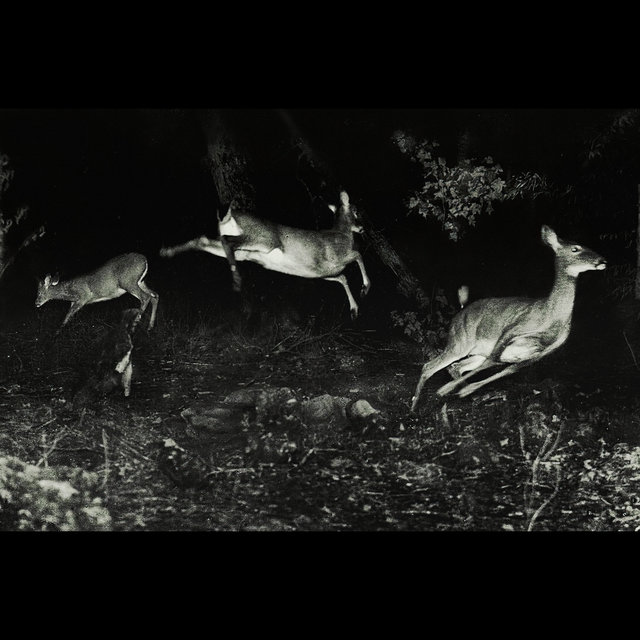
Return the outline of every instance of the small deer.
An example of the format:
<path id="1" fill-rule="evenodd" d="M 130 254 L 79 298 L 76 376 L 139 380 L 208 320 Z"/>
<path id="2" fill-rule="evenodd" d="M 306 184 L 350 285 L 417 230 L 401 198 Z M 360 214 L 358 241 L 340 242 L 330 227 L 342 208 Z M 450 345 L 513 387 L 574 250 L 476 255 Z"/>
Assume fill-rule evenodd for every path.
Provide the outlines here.
<path id="1" fill-rule="evenodd" d="M 446 368 L 454 378 L 436 392 L 440 397 L 457 390 L 458 397 L 465 397 L 492 381 L 514 373 L 523 367 L 532 364 L 556 350 L 568 339 L 571 323 L 578 275 L 585 271 L 606 269 L 606 260 L 594 251 L 577 244 L 561 240 L 550 227 L 542 225 L 541 238 L 555 253 L 555 281 L 549 296 L 541 299 L 515 297 L 479 299 L 468 305 L 460 300 L 463 307 L 451 321 L 447 345 L 442 353 L 425 364 L 412 400 L 411 411 L 415 412 L 423 384 L 440 369 Z M 469 378 L 482 370 L 501 365 L 507 365 L 500 372 L 474 383 L 467 383 Z"/>
<path id="2" fill-rule="evenodd" d="M 148 264 L 145 256 L 138 253 L 128 253 L 112 258 L 93 272 L 62 282 L 48 274 L 39 282 L 35 305 L 39 307 L 51 300 L 70 300 L 71 305 L 58 332 L 85 305 L 113 299 L 128 293 L 137 298 L 141 303 L 140 313 L 143 313 L 150 302 L 152 309 L 149 325 L 150 330 L 154 325 L 159 296 L 143 282 L 148 270 Z"/>
<path id="3" fill-rule="evenodd" d="M 330 206 L 336 217 L 333 228 L 325 230 L 307 230 L 278 224 L 241 212 L 233 211 L 231 205 L 226 215 L 219 223 L 220 238 L 212 240 L 204 236 L 181 245 L 160 249 L 161 257 L 172 257 L 178 253 L 189 250 L 201 250 L 216 256 L 225 257 L 229 260 L 235 283 L 239 283 L 235 269 L 235 260 L 253 262 L 269 270 L 305 278 L 335 281 L 342 285 L 348 297 L 352 320 L 357 317 L 359 308 L 351 292 L 343 271 L 349 263 L 356 262 L 359 266 L 363 282 L 360 296 L 367 295 L 371 285 L 361 255 L 353 246 L 353 233 L 360 233 L 364 230 L 356 221 L 356 213 L 350 205 L 348 194 L 343 190 L 340 194 L 340 207 Z M 224 249 L 227 242 L 230 248 Z"/>

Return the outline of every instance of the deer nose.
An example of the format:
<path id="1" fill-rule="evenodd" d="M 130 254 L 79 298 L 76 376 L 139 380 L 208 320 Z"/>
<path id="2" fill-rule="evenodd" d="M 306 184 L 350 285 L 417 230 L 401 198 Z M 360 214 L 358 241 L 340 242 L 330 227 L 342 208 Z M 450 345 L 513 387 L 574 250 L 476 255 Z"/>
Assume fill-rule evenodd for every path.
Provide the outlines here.
<path id="1" fill-rule="evenodd" d="M 596 264 L 596 269 L 598 270 L 602 270 L 606 269 L 607 265 L 607 261 L 604 259 L 600 259 Z"/>

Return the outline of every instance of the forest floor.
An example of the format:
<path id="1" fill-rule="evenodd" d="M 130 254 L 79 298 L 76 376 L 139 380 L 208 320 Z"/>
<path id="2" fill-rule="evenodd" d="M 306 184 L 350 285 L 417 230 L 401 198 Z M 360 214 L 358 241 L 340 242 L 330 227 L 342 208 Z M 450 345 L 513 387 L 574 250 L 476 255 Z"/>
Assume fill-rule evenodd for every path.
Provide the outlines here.
<path id="1" fill-rule="evenodd" d="M 369 531 L 373 530 L 408 531 L 637 530 L 640 525 L 640 372 L 634 359 L 635 343 L 618 330 L 605 345 L 595 335 L 587 349 L 580 335 L 573 336 L 561 351 L 536 365 L 486 387 L 471 397 L 444 402 L 434 393 L 449 377 L 442 371 L 426 384 L 417 415 L 408 412 L 423 361 L 418 346 L 403 339 L 343 326 L 326 331 L 278 328 L 251 338 L 227 325 L 183 324 L 161 314 L 155 329 L 139 328 L 135 338 L 133 387 L 128 399 L 118 390 L 80 406 L 73 397 L 93 367 L 101 335 L 109 328 L 95 308 L 84 310 L 54 339 L 52 314 L 5 327 L 0 335 L 0 457 L 14 457 L 39 469 L 74 468 L 94 474 L 94 493 L 111 517 L 107 529 L 122 531 Z M 312 398 L 364 399 L 380 413 L 371 421 L 356 423 L 306 421 L 299 408 Z M 0 529 L 60 529 L 53 516 L 43 522 L 16 515 L 30 505 L 6 505 L 18 499 L 0 490 Z M 244 402 L 224 403 L 233 394 Z"/>

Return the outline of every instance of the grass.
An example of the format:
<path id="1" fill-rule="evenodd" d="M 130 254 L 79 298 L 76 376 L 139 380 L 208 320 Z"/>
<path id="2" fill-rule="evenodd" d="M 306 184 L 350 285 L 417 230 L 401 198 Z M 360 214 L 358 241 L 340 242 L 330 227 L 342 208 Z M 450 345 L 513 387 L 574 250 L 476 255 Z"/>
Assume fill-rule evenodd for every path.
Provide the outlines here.
<path id="1" fill-rule="evenodd" d="M 92 475 L 90 498 L 98 498 L 110 514 L 110 528 L 117 530 L 336 530 L 444 531 L 635 530 L 640 526 L 639 403 L 632 391 L 637 370 L 630 358 L 618 377 L 603 378 L 594 386 L 588 367 L 568 366 L 575 354 L 569 345 L 559 358 L 526 370 L 467 399 L 443 402 L 432 393 L 442 380 L 429 382 L 418 416 L 407 413 L 421 365 L 420 349 L 398 337 L 362 331 L 319 318 L 299 326 L 267 315 L 255 326 L 232 312 L 199 312 L 164 304 L 153 330 L 139 329 L 134 354 L 135 376 L 131 398 L 115 392 L 79 410 L 72 403 L 74 392 L 91 369 L 101 337 L 118 322 L 121 306 L 98 305 L 84 310 L 53 340 L 60 310 L 22 318 L 0 334 L 0 456 L 12 456 L 39 469 L 79 469 Z M 325 394 L 349 401 L 364 397 L 385 419 L 367 427 L 305 420 L 300 408 L 306 400 Z M 233 409 L 218 423 L 210 417 L 229 407 L 223 401 L 230 393 L 272 388 L 256 406 Z M 63 528 L 63 520 L 23 522 L 23 528 Z M 6 517 L 0 527 L 18 528 L 17 520 Z M 77 527 L 91 528 L 91 522 L 77 520 Z M 620 352 L 630 348 L 620 339 Z"/>

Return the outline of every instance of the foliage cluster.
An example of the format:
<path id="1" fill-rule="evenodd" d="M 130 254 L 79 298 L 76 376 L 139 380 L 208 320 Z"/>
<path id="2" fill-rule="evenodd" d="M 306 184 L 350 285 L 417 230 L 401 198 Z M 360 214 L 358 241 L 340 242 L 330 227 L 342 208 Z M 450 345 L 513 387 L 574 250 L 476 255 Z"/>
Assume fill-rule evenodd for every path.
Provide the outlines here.
<path id="1" fill-rule="evenodd" d="M 436 221 L 452 241 L 457 242 L 470 227 L 474 227 L 482 216 L 492 214 L 494 203 L 526 196 L 533 198 L 557 191 L 545 177 L 531 171 L 518 174 L 507 181 L 503 176 L 504 170 L 489 155 L 481 161 L 474 159 L 464 159 L 451 167 L 444 158 L 437 155 L 438 142 L 425 140 L 419 141 L 405 131 L 395 131 L 391 139 L 399 150 L 420 166 L 422 185 L 409 196 L 407 203 L 409 213 L 415 213 L 423 218 Z M 426 314 L 392 311 L 391 316 L 393 326 L 401 328 L 405 334 L 423 347 L 424 353 L 428 356 L 441 344 L 447 333 L 448 324 L 454 311 L 441 290 L 437 288 Z"/>
<path id="2" fill-rule="evenodd" d="M 605 130 L 601 131 L 590 139 L 586 153 L 587 160 L 591 161 L 602 158 L 605 154 L 606 150 L 612 143 L 617 142 L 624 141 L 624 136 L 630 132 L 637 134 L 638 128 L 638 121 L 640 117 L 640 110 L 636 109 L 625 109 L 613 117 Z"/>
<path id="3" fill-rule="evenodd" d="M 415 342 L 420 346 L 425 357 L 430 357 L 441 347 L 447 336 L 449 323 L 456 310 L 450 303 L 441 288 L 436 288 L 427 308 L 421 312 L 411 311 L 392 310 L 390 314 L 393 327 L 400 329 L 406 337 Z"/>
<path id="4" fill-rule="evenodd" d="M 448 166 L 445 159 L 437 156 L 438 143 L 434 141 L 418 141 L 403 132 L 396 132 L 393 137 L 393 141 L 401 152 L 407 155 L 421 166 L 423 181 L 421 188 L 409 197 L 408 208 L 424 218 L 437 220 L 452 241 L 457 241 L 464 232 L 467 226 L 474 226 L 480 215 L 493 212 L 493 202 L 503 200 L 506 183 L 502 176 L 504 170 L 488 156 L 480 163 L 467 159 L 454 166 Z"/>
<path id="5" fill-rule="evenodd" d="M 640 448 L 628 442 L 612 441 L 596 436 L 601 428 L 611 428 L 612 417 L 600 408 L 587 406 L 571 413 L 553 389 L 550 402 L 533 399 L 527 403 L 518 424 L 521 471 L 518 475 L 523 486 L 524 528 L 529 531 L 535 528 L 537 519 L 564 517 L 571 528 L 591 530 L 640 530 Z M 550 528 L 548 519 L 545 528 Z"/>
<path id="6" fill-rule="evenodd" d="M 640 447 L 634 446 L 627 442 L 609 443 L 599 438 L 597 449 L 589 456 L 585 455 L 581 460 L 581 468 L 574 471 L 578 484 L 575 506 L 595 515 L 591 528 L 595 530 L 640 531 Z"/>
<path id="7" fill-rule="evenodd" d="M 0 240 L 12 225 L 20 223 L 26 216 L 28 212 L 28 207 L 24 206 L 19 208 L 15 214 L 11 216 L 7 215 L 3 210 L 1 204 L 3 194 L 8 190 L 14 175 L 14 171 L 10 166 L 10 158 L 5 154 L 0 153 Z M 0 253 L 0 258 L 3 256 Z"/>
<path id="8" fill-rule="evenodd" d="M 78 469 L 71 469 L 64 467 L 51 467 L 43 468 L 23 462 L 17 458 L 9 456 L 0 458 L 0 529 L 8 529 L 45 531 L 109 530 L 111 526 L 111 518 L 100 497 L 95 497 L 100 490 L 97 474 Z"/>
<path id="9" fill-rule="evenodd" d="M 6 214 L 2 207 L 2 197 L 9 187 L 14 175 L 14 170 L 10 168 L 8 155 L 0 153 L 0 279 L 7 268 L 14 260 L 18 252 L 43 235 L 45 231 L 43 226 L 23 239 L 21 245 L 10 255 L 7 254 L 7 244 L 6 239 L 9 229 L 17 227 L 27 216 L 29 211 L 28 206 L 20 206 L 13 215 Z"/>
<path id="10" fill-rule="evenodd" d="M 480 217 L 493 213 L 494 203 L 526 196 L 535 197 L 553 192 L 554 188 L 545 176 L 529 171 L 518 174 L 507 181 L 502 168 L 490 155 L 482 159 L 463 159 L 458 164 L 449 166 L 445 158 L 437 155 L 438 142 L 426 140 L 419 141 L 405 131 L 396 131 L 392 136 L 392 141 L 400 151 L 421 167 L 422 186 L 410 195 L 407 203 L 409 212 L 416 213 L 424 218 L 437 221 L 452 241 L 458 241 L 470 227 L 474 227 Z"/>

